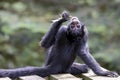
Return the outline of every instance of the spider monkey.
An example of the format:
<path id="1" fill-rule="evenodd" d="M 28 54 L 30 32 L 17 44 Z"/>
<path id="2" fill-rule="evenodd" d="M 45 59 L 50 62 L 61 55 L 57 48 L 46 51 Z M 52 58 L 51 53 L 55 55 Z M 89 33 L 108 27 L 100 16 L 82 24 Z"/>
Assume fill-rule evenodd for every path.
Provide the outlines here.
<path id="1" fill-rule="evenodd" d="M 88 72 L 88 68 L 92 69 L 95 74 L 102 76 L 107 76 L 116 77 L 120 76 L 115 72 L 109 71 L 103 71 L 100 66 L 90 53 L 89 50 L 88 44 L 87 42 L 88 38 L 88 34 L 87 29 L 83 23 L 76 17 L 70 17 L 69 13 L 65 11 L 61 14 L 61 18 L 58 19 L 53 22 L 51 27 L 50 29 L 45 35 L 42 39 L 40 43 L 42 47 L 46 49 L 48 54 L 48 56 L 46 60 L 45 66 L 43 67 L 28 67 L 12 69 L 0 69 L 0 77 L 5 77 L 16 78 L 20 76 L 33 75 L 38 75 L 42 77 L 49 76 L 47 75 L 53 74 L 66 73 L 70 73 L 74 75 L 75 75 Z M 86 63 L 84 64 L 74 63 L 76 56 L 78 56 Z M 68 24 L 65 26 L 64 26 L 61 24 L 65 22 L 68 21 Z"/>

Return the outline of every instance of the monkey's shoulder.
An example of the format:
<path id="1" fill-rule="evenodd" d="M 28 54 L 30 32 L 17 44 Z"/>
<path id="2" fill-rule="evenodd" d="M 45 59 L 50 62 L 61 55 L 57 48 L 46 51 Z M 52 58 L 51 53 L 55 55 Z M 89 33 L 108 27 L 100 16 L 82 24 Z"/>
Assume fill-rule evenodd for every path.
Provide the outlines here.
<path id="1" fill-rule="evenodd" d="M 62 39 L 66 37 L 67 27 L 68 26 L 61 26 L 57 33 L 56 37 L 57 39 L 61 39 L 62 37 Z"/>
<path id="2" fill-rule="evenodd" d="M 67 26 L 63 26 L 65 25 L 61 26 L 58 32 L 61 33 L 62 32 L 63 33 L 67 31 Z"/>

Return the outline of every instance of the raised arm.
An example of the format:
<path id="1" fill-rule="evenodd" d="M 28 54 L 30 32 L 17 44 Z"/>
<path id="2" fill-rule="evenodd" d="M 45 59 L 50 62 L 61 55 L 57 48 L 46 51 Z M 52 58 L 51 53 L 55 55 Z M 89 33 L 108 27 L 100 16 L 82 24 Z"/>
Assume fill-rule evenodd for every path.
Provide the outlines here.
<path id="1" fill-rule="evenodd" d="M 62 16 L 62 17 L 54 21 L 50 29 L 45 35 L 40 42 L 40 45 L 45 48 L 47 49 L 48 48 L 53 44 L 54 44 L 55 40 L 55 37 L 57 33 L 63 22 L 67 21 L 69 18 L 69 14 L 65 11 L 64 11 L 61 16 Z"/>
<path id="2" fill-rule="evenodd" d="M 109 71 L 103 71 L 100 66 L 90 53 L 89 50 L 87 42 L 88 35 L 87 32 L 87 28 L 85 31 L 85 34 L 81 43 L 81 47 L 78 53 L 78 55 L 85 63 L 86 64 L 87 64 L 89 68 L 91 68 L 94 72 L 94 73 L 98 75 L 105 76 L 117 77 L 119 75 L 115 72 Z"/>

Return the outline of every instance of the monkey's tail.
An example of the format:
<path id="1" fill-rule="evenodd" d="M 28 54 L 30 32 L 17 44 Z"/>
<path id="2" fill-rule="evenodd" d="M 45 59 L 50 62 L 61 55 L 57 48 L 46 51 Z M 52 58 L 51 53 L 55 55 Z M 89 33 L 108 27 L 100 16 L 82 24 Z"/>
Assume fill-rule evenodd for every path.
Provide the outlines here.
<path id="1" fill-rule="evenodd" d="M 22 68 L 10 69 L 0 69 L 0 77 L 9 77 L 13 79 L 17 78 L 21 76 L 34 75 L 38 75 L 42 77 L 44 77 L 50 75 L 51 72 L 49 67 L 42 67 L 44 68 L 40 67 L 26 67 Z"/>

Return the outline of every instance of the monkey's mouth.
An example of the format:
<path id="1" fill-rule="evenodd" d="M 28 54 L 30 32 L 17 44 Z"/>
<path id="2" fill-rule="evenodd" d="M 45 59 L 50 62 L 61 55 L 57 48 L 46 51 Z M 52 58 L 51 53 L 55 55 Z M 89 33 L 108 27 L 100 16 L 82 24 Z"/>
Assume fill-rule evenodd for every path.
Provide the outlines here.
<path id="1" fill-rule="evenodd" d="M 72 30 L 71 33 L 71 35 L 77 37 L 82 35 L 82 31 L 80 30 Z"/>

